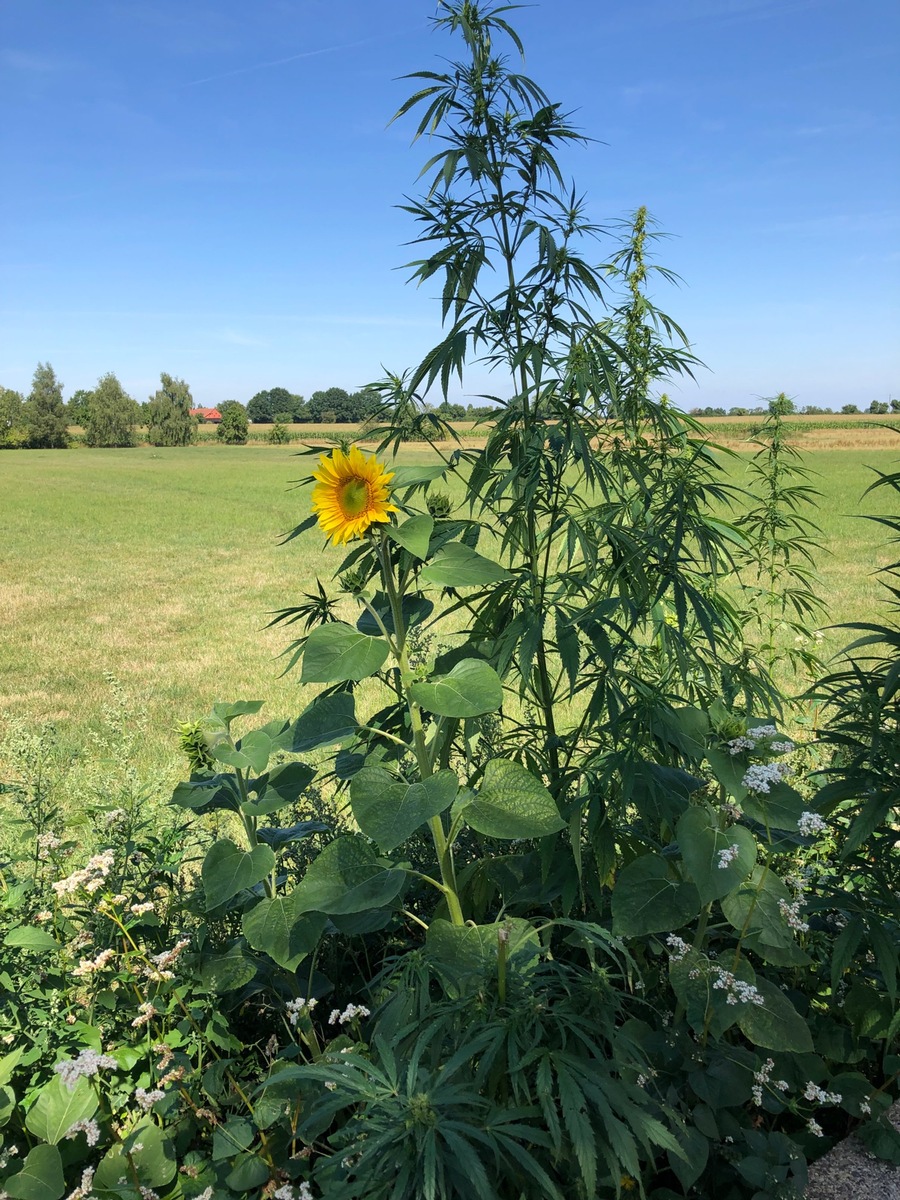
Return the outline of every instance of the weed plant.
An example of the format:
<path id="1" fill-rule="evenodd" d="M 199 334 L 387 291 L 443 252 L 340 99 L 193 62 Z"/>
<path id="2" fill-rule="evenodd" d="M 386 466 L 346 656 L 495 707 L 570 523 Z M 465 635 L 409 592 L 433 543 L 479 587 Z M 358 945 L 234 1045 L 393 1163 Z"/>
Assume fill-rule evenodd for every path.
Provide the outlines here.
<path id="1" fill-rule="evenodd" d="M 587 258 L 596 233 L 554 155 L 580 139 L 561 110 L 499 53 L 503 41 L 522 51 L 505 9 L 445 0 L 436 24 L 462 41 L 463 57 L 443 71 L 417 73 L 417 90 L 398 115 L 423 111 L 417 130 L 442 147 L 425 167 L 426 194 L 407 203 L 424 247 L 414 278 L 442 277 L 447 335 L 418 367 L 382 381 L 381 448 L 454 437 L 421 398 L 480 356 L 509 390 L 482 446 L 439 451 L 437 463 L 399 466 L 363 456 L 349 439 L 317 460 L 312 514 L 293 535 L 319 524 L 345 552 L 332 585 L 319 584 L 279 616 L 295 636 L 288 655 L 309 700 L 298 718 L 260 720 L 260 700 L 224 702 L 178 728 L 188 765 L 162 834 L 126 773 L 98 799 L 81 848 L 59 824 L 58 794 L 68 786 L 49 739 L 17 733 L 23 749 L 3 800 L 22 822 L 3 860 L 0 1037 L 0 1187 L 21 1199 L 444 1200 L 715 1196 L 719 1200 L 802 1197 L 808 1160 L 855 1127 L 882 1156 L 900 1161 L 897 1136 L 883 1116 L 897 1088 L 897 908 L 894 845 L 897 674 L 893 627 L 865 630 L 885 651 L 872 661 L 852 650 L 848 669 L 820 685 L 835 717 L 822 743 L 825 783 L 796 776 L 802 761 L 780 723 L 783 698 L 771 674 L 773 621 L 792 607 L 810 529 L 789 516 L 805 485 L 786 478 L 774 436 L 757 465 L 760 499 L 747 501 L 726 477 L 697 425 L 674 411 L 660 388 L 695 365 L 681 330 L 651 302 L 653 223 L 641 207 L 606 265 Z M 765 593 L 732 599 L 749 560 Z"/>

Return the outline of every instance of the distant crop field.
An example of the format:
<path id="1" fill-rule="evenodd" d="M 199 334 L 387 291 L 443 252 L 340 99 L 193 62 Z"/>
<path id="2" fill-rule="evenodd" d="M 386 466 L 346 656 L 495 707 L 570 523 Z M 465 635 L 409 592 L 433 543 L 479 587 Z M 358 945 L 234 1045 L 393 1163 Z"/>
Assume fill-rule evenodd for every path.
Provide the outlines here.
<path id="1" fill-rule="evenodd" d="M 203 713 L 218 698 L 264 698 L 270 716 L 296 714 L 307 700 L 295 674 L 281 677 L 278 656 L 291 637 L 289 628 L 265 629 L 271 611 L 292 604 L 321 577 L 328 580 L 341 558 L 315 528 L 282 547 L 278 538 L 309 513 L 309 489 L 290 485 L 311 470 L 311 460 L 296 457 L 296 448 L 252 444 L 245 447 L 113 450 L 19 451 L 0 453 L 0 510 L 4 519 L 0 558 L 0 711 L 57 724 L 62 739 L 74 747 L 97 726 L 110 695 L 108 675 L 117 679 L 146 730 L 140 752 L 153 767 L 173 760 L 175 722 Z M 887 469 L 897 456 L 886 450 L 818 450 L 806 457 L 823 495 L 818 517 L 827 549 L 818 564 L 832 622 L 869 618 L 880 592 L 871 572 L 888 561 L 878 526 L 854 515 L 875 508 L 871 497 L 861 508 L 859 497 L 872 478 L 871 467 Z M 404 450 L 402 461 L 427 461 L 431 452 L 421 447 Z M 741 483 L 747 458 L 740 456 L 727 469 Z"/>

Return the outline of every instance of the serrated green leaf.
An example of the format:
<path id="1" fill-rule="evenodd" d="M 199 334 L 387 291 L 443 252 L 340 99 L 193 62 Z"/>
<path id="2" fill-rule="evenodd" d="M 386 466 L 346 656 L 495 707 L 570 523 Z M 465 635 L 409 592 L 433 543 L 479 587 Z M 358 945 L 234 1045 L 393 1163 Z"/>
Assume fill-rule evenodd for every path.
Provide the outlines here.
<path id="1" fill-rule="evenodd" d="M 389 648 L 385 639 L 362 634 L 342 622 L 330 622 L 316 628 L 310 633 L 303 651 L 302 683 L 326 683 L 361 680 L 373 674 L 381 668 L 388 656 Z"/>
<path id="2" fill-rule="evenodd" d="M 268 845 L 258 845 L 248 852 L 242 851 L 228 839 L 221 839 L 210 848 L 204 860 L 201 872 L 208 910 L 214 909 L 243 890 L 261 881 L 275 866 L 275 855 Z"/>
<path id="3" fill-rule="evenodd" d="M 698 914 L 701 906 L 699 894 L 694 884 L 683 882 L 674 877 L 670 865 L 660 855 L 648 854 L 635 859 L 618 873 L 612 895 L 613 932 L 618 936 L 640 936 L 650 933 L 677 930 Z"/>
<path id="4" fill-rule="evenodd" d="M 325 916 L 321 912 L 308 913 L 295 893 L 263 900 L 242 916 L 242 930 L 250 946 L 272 958 L 276 963 L 289 971 L 294 971 L 299 963 L 315 948 L 326 922 Z"/>
<path id="5" fill-rule="evenodd" d="M 423 560 L 427 557 L 429 544 L 434 528 L 434 519 L 428 515 L 419 515 L 411 517 L 398 526 L 387 526 L 385 531 L 390 538 L 418 559 Z"/>
<path id="6" fill-rule="evenodd" d="M 463 543 L 451 542 L 445 545 L 432 561 L 420 572 L 420 582 L 443 587 L 459 588 L 484 585 L 510 579 L 510 573 L 497 563 L 483 556 Z"/>
<path id="7" fill-rule="evenodd" d="M 358 727 L 355 715 L 355 700 L 351 694 L 343 692 L 316 698 L 310 703 L 292 727 L 290 744 L 284 747 L 294 753 L 303 753 L 316 748 L 340 743 L 352 735 Z"/>
<path id="8" fill-rule="evenodd" d="M 336 839 L 323 849 L 310 866 L 294 893 L 297 913 L 317 911 L 332 914 L 355 913 L 388 905 L 398 896 L 406 880 L 406 872 L 400 869 L 381 867 L 375 854 L 363 838 L 350 835 Z"/>
<path id="9" fill-rule="evenodd" d="M 444 770 L 420 782 L 408 785 L 379 766 L 365 767 L 354 775 L 350 785 L 351 805 L 354 816 L 362 832 L 374 840 L 384 853 L 389 853 L 404 842 L 417 829 L 427 821 L 450 807 L 458 792 L 458 780 L 454 771 Z"/>
<path id="10" fill-rule="evenodd" d="M 477 659 L 464 659 L 455 665 L 447 675 L 432 681 L 413 684 L 409 690 L 410 698 L 426 710 L 437 715 L 458 718 L 473 717 L 496 711 L 501 707 L 503 699 L 502 683 L 495 670 L 485 662 Z"/>
<path id="11" fill-rule="evenodd" d="M 532 773 L 515 761 L 504 759 L 493 759 L 486 765 L 481 785 L 477 793 L 465 792 L 453 807 L 453 818 L 461 817 L 470 827 L 487 836 L 505 839 L 540 838 L 563 830 L 565 824 L 550 793 Z"/>
<path id="12" fill-rule="evenodd" d="M 764 999 L 762 1005 L 749 1002 L 738 1004 L 738 1024 L 742 1032 L 754 1045 L 767 1049 L 801 1054 L 814 1052 L 814 1046 L 808 1025 L 777 985 L 758 975 L 755 986 Z"/>

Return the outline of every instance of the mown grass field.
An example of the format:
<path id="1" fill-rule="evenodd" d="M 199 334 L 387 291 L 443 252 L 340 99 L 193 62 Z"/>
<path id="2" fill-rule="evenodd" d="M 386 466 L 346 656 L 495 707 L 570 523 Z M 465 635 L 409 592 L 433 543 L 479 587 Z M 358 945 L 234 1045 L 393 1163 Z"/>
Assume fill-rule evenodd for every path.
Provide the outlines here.
<path id="1" fill-rule="evenodd" d="M 281 678 L 278 657 L 291 636 L 286 628 L 265 629 L 269 612 L 292 603 L 321 576 L 327 581 L 341 557 L 314 529 L 282 547 L 278 538 L 309 513 L 309 490 L 291 488 L 291 481 L 308 474 L 311 460 L 295 457 L 296 447 L 248 447 L 10 452 L 0 455 L 0 510 L 4 517 L 0 552 L 0 713 L 19 713 L 31 722 L 54 721 L 65 744 L 75 747 L 98 724 L 109 693 L 108 675 L 118 680 L 144 729 L 138 766 L 159 767 L 174 760 L 174 723 L 204 713 L 217 698 L 265 698 L 268 715 L 295 715 L 309 701 L 295 673 Z M 877 511 L 875 497 L 859 500 L 876 467 L 887 470 L 897 456 L 888 449 L 818 450 L 806 456 L 823 494 L 818 516 L 827 549 L 818 564 L 831 622 L 869 618 L 881 592 L 871 573 L 887 561 L 878 526 L 855 515 Z M 403 461 L 427 460 L 428 449 L 404 450 Z M 745 471 L 745 456 L 728 467 L 739 483 Z M 841 639 L 829 634 L 823 646 L 835 650 Z"/>

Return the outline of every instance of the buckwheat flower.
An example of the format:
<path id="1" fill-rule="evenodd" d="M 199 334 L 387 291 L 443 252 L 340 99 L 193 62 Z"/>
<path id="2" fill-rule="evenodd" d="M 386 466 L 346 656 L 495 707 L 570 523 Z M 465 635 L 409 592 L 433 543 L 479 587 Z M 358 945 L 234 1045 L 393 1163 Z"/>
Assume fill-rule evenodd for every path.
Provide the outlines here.
<path id="1" fill-rule="evenodd" d="M 335 1091 L 337 1087 L 337 1082 L 329 1080 L 324 1083 L 326 1090 Z"/>
<path id="2" fill-rule="evenodd" d="M 869 1101 L 864 1099 L 860 1101 L 859 1106 L 861 1114 L 866 1115 L 871 1115 L 871 1107 Z"/>
<path id="3" fill-rule="evenodd" d="M 730 756 L 736 756 L 746 751 L 753 751 L 756 745 L 755 741 L 745 736 L 740 736 L 729 741 L 727 745 Z"/>
<path id="4" fill-rule="evenodd" d="M 34 920 L 38 923 L 44 923 L 53 920 L 53 913 L 48 910 L 42 910 L 35 915 Z"/>
<path id="5" fill-rule="evenodd" d="M 84 1132 L 88 1146 L 95 1146 L 99 1140 L 100 1132 L 98 1123 L 93 1119 L 80 1119 L 70 1126 L 64 1136 L 67 1139 L 72 1139 L 80 1132 Z"/>
<path id="6" fill-rule="evenodd" d="M 88 1167 L 83 1170 L 80 1183 L 69 1195 L 65 1200 L 86 1200 L 90 1195 L 92 1190 L 95 1168 Z"/>
<path id="7" fill-rule="evenodd" d="M 74 977 L 84 977 L 102 970 L 117 955 L 114 949 L 107 949 L 100 952 L 95 959 L 91 960 L 83 958 L 81 959 L 78 967 L 73 969 L 71 973 Z"/>
<path id="8" fill-rule="evenodd" d="M 683 939 L 676 935 L 670 934 L 666 939 L 666 944 L 670 949 L 669 960 L 673 963 L 681 961 L 689 951 L 690 947 Z"/>
<path id="9" fill-rule="evenodd" d="M 135 915 L 140 915 L 154 911 L 155 906 L 153 901 L 149 900 L 141 903 L 132 904 L 129 911 Z"/>
<path id="10" fill-rule="evenodd" d="M 713 977 L 712 988 L 718 990 L 724 990 L 726 994 L 726 1004 L 731 1005 L 750 1003 L 760 1006 L 764 1005 L 764 998 L 755 986 L 737 978 L 731 973 L 718 966 L 711 967 Z"/>
<path id="11" fill-rule="evenodd" d="M 309 1016 L 318 1002 L 315 998 L 299 998 L 287 1002 L 285 1007 L 289 1023 L 293 1026 L 297 1025 L 300 1017 L 304 1015 Z"/>
<path id="12" fill-rule="evenodd" d="M 81 1077 L 91 1077 L 97 1075 L 101 1070 L 117 1068 L 116 1060 L 109 1055 L 101 1054 L 91 1048 L 84 1048 L 75 1059 L 61 1061 L 54 1066 L 54 1071 L 58 1073 L 69 1090 L 73 1090 L 77 1081 Z"/>
<path id="13" fill-rule="evenodd" d="M 740 848 L 738 844 L 733 844 L 729 847 L 727 847 L 718 852 L 718 860 L 717 865 L 719 869 L 724 869 L 728 867 L 730 863 L 739 857 L 740 852 Z"/>
<path id="14" fill-rule="evenodd" d="M 184 1076 L 186 1071 L 184 1066 L 178 1066 L 171 1069 L 158 1080 L 160 1087 L 164 1087 L 181 1080 Z"/>
<path id="15" fill-rule="evenodd" d="M 39 861 L 47 861 L 51 852 L 57 849 L 63 844 L 61 839 L 57 835 L 49 831 L 41 834 L 37 837 L 38 857 Z"/>
<path id="16" fill-rule="evenodd" d="M 786 754 L 794 752 L 795 746 L 793 742 L 789 740 L 784 740 L 782 741 L 774 741 L 770 743 L 770 750 L 774 753 L 782 753 Z"/>
<path id="17" fill-rule="evenodd" d="M 214 1193 L 214 1188 L 210 1186 L 193 1198 L 193 1200 L 212 1200 Z"/>
<path id="18" fill-rule="evenodd" d="M 733 822 L 739 821 L 743 815 L 742 809 L 736 804 L 730 801 L 726 801 L 722 806 L 722 813 Z"/>
<path id="19" fill-rule="evenodd" d="M 809 924 L 800 918 L 800 909 L 803 903 L 802 898 L 800 898 L 791 903 L 782 899 L 778 900 L 778 906 L 789 927 L 796 932 L 807 932 L 809 929 Z"/>
<path id="20" fill-rule="evenodd" d="M 145 1002 L 139 1005 L 138 1011 L 138 1015 L 131 1023 L 132 1028 L 139 1028 L 149 1023 L 154 1016 L 158 1015 L 158 1011 L 154 1005 L 150 1002 Z"/>
<path id="21" fill-rule="evenodd" d="M 158 1193 L 148 1187 L 140 1186 L 139 1189 L 142 1200 L 160 1200 Z M 137 1150 L 137 1145 L 132 1149 Z"/>
<path id="22" fill-rule="evenodd" d="M 812 1081 L 809 1081 L 804 1092 L 804 1098 L 809 1101 L 813 1101 L 823 1104 L 827 1104 L 836 1105 L 841 1103 L 842 1099 L 842 1095 L 838 1093 L 830 1093 L 822 1089 Z"/>
<path id="23" fill-rule="evenodd" d="M 158 1088 L 149 1091 L 141 1087 L 137 1087 L 134 1093 L 134 1099 L 138 1106 L 145 1112 L 149 1112 L 153 1105 L 165 1097 L 165 1092 Z"/>
<path id="24" fill-rule="evenodd" d="M 777 736 L 778 731 L 775 726 L 770 724 L 757 727 L 753 729 L 748 729 L 747 733 L 749 737 L 757 739 L 761 738 Z"/>
<path id="25" fill-rule="evenodd" d="M 816 834 L 825 834 L 828 830 L 828 824 L 822 817 L 815 813 L 808 811 L 804 811 L 798 820 L 798 831 L 805 836 L 812 836 Z"/>
<path id="26" fill-rule="evenodd" d="M 790 768 L 780 763 L 770 763 L 768 764 L 755 764 L 749 767 L 742 780 L 742 785 L 749 791 L 762 794 L 768 794 L 772 786 L 777 784 L 792 773 Z"/>
<path id="27" fill-rule="evenodd" d="M 103 822 L 104 826 L 108 828 L 120 823 L 126 818 L 126 814 L 125 810 L 121 808 L 117 808 L 104 815 Z"/>
<path id="28" fill-rule="evenodd" d="M 370 1016 L 370 1011 L 367 1007 L 355 1005 L 351 1003 L 346 1007 L 344 1011 L 334 1010 L 329 1018 L 329 1024 L 334 1024 L 338 1022 L 341 1024 L 347 1024 L 359 1018 L 366 1018 Z"/>
<path id="29" fill-rule="evenodd" d="M 810 1133 L 817 1137 L 821 1137 L 824 1136 L 821 1126 L 813 1119 L 809 1119 L 807 1123 L 807 1128 Z"/>

